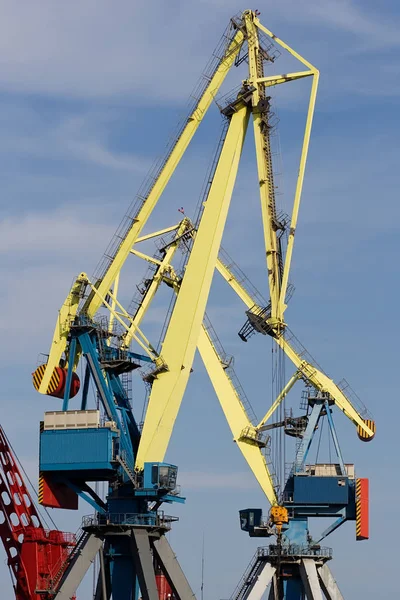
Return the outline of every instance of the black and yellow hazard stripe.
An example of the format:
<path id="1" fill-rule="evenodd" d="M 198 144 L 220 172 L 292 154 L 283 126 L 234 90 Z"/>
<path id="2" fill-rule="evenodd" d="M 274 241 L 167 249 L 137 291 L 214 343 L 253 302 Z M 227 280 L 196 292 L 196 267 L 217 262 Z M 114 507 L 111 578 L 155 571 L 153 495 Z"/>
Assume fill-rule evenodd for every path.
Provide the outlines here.
<path id="1" fill-rule="evenodd" d="M 60 369 L 54 368 L 46 393 L 50 395 L 56 391 L 59 387 L 60 383 Z M 33 385 L 38 392 L 45 373 L 47 365 L 43 364 L 36 369 L 33 374 Z"/>
<path id="2" fill-rule="evenodd" d="M 360 479 L 356 479 L 356 537 L 359 538 L 361 534 L 361 481 Z"/>
<path id="3" fill-rule="evenodd" d="M 33 379 L 33 384 L 36 390 L 39 390 L 40 385 L 44 375 L 44 373 L 46 369 L 46 364 L 42 364 L 44 365 L 41 365 L 36 369 L 32 375 Z"/>
<path id="4" fill-rule="evenodd" d="M 357 427 L 357 433 L 359 438 L 363 441 L 371 441 L 373 438 L 375 434 L 376 428 L 375 422 L 374 421 L 369 419 L 365 419 L 364 422 L 373 432 L 372 436 L 366 432 L 359 424 Z"/>
<path id="5" fill-rule="evenodd" d="M 44 493 L 44 477 L 42 472 L 40 470 L 39 474 L 38 493 L 38 500 L 40 505 L 44 504 L 43 503 Z M 44 430 L 44 421 L 40 421 L 39 428 L 40 433 L 41 435 Z M 39 446 L 40 444 L 40 437 L 39 439 Z"/>
<path id="6" fill-rule="evenodd" d="M 38 497 L 39 504 L 42 505 L 43 504 L 44 492 L 44 478 L 42 473 L 40 471 L 39 476 L 38 496 Z"/>

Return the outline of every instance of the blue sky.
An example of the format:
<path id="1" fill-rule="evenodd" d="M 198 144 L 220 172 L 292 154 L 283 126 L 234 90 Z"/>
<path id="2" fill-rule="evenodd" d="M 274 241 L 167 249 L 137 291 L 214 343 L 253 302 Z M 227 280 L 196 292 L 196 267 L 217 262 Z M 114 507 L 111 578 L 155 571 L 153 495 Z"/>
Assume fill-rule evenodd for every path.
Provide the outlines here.
<path id="1" fill-rule="evenodd" d="M 0 251 L 3 409 L 2 423 L 32 478 L 36 480 L 38 424 L 43 412 L 57 406 L 34 392 L 30 377 L 39 353 L 47 351 L 57 311 L 75 275 L 83 270 L 91 273 L 155 157 L 162 153 L 168 136 L 185 107 L 186 101 L 231 15 L 248 7 L 232 1 L 109 2 L 88 0 L 79 3 L 8 1 L 0 1 L 0 163 L 2 186 L 0 224 Z M 395 597 L 394 569 L 399 527 L 392 503 L 399 493 L 397 454 L 398 421 L 396 352 L 399 329 L 397 317 L 399 228 L 398 103 L 400 93 L 399 12 L 396 1 L 347 0 L 274 0 L 257 5 L 263 23 L 321 69 L 321 79 L 293 263 L 293 277 L 297 289 L 286 315 L 290 326 L 323 367 L 338 381 L 345 376 L 376 417 L 378 432 L 371 445 L 359 442 L 349 421 L 336 419 L 346 461 L 355 463 L 359 475 L 371 477 L 371 542 L 356 543 L 353 524 L 348 524 L 330 538 L 336 556 L 332 568 L 346 598 Z M 205 598 L 228 598 L 258 545 L 239 530 L 238 510 L 250 505 L 268 507 L 234 445 L 212 389 L 197 358 L 167 457 L 179 465 L 187 505 L 171 510 L 182 518 L 171 534 L 171 541 L 197 594 L 200 586 L 202 534 L 206 545 Z M 244 320 L 243 307 L 216 278 L 208 310 L 229 352 L 235 354 L 238 373 L 259 416 L 271 401 L 270 342 L 262 338 L 242 345 L 236 334 Z M 268 295 L 251 134 L 246 144 L 223 243 L 263 293 Z M 148 227 L 167 226 L 179 220 L 178 208 L 183 205 L 191 216 L 219 132 L 219 114 L 214 105 Z M 284 172 L 284 201 L 289 207 L 294 184 L 307 90 L 306 84 L 293 83 L 277 93 Z M 77 530 L 80 515 L 56 513 L 52 516 L 66 530 Z M 149 317 L 148 332 L 161 323 L 161 300 Z M 9 599 L 12 595 L 8 572 L 0 560 L 0 579 Z M 225 91 L 245 77 L 243 71 L 233 74 Z M 279 72 L 286 59 L 282 55 L 273 69 Z M 293 395 L 293 406 L 297 406 L 299 390 Z"/>

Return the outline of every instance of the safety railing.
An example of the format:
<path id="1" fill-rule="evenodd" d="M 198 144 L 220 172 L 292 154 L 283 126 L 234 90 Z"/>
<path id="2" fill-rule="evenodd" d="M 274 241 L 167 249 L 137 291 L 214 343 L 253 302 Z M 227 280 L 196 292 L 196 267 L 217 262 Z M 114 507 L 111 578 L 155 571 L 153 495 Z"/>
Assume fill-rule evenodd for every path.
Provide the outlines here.
<path id="1" fill-rule="evenodd" d="M 165 515 L 163 511 L 159 511 L 156 513 L 106 513 L 97 513 L 94 515 L 88 515 L 83 517 L 82 522 L 82 528 L 97 526 L 118 525 L 153 527 L 158 527 L 169 530 L 171 527 L 171 523 L 179 519 L 176 517 Z"/>
<path id="2" fill-rule="evenodd" d="M 300 557 L 304 556 L 311 557 L 319 557 L 327 559 L 332 558 L 332 549 L 328 547 L 312 546 L 284 543 L 281 545 L 271 545 L 267 547 L 258 547 L 257 553 L 259 558 L 266 557 Z"/>

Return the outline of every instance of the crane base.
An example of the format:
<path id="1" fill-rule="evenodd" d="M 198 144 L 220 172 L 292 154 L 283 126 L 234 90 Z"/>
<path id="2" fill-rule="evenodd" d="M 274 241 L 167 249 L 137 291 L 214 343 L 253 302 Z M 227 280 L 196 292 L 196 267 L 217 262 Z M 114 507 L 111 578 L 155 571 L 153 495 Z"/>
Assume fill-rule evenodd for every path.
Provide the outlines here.
<path id="1" fill-rule="evenodd" d="M 269 600 L 316 600 L 344 600 L 340 591 L 327 563 L 331 558 L 330 549 L 320 548 L 314 551 L 299 550 L 293 553 L 283 548 L 278 551 L 278 547 L 271 546 L 267 548 L 259 548 L 230 600 L 261 600 L 269 586 Z"/>
<path id="2" fill-rule="evenodd" d="M 72 597 L 98 553 L 100 557 L 100 569 L 94 599 L 99 600 L 135 600 L 136 584 L 140 586 L 142 600 L 159 600 L 155 565 L 161 570 L 173 592 L 174 596 L 177 600 L 193 600 L 194 594 L 164 534 L 163 529 L 158 526 L 117 525 L 117 527 L 110 524 L 102 528 L 97 525 L 85 527 L 77 546 L 78 550 L 71 558 L 69 565 L 55 595 L 55 600 L 66 600 Z"/>

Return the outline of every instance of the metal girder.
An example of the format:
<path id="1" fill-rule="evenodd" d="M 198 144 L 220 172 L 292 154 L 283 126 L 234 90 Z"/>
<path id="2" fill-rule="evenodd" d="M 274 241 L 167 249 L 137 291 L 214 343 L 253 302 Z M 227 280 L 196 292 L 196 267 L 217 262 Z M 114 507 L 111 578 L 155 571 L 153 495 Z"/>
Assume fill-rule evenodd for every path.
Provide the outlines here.
<path id="1" fill-rule="evenodd" d="M 133 559 L 143 600 L 159 600 L 154 570 L 153 559 L 150 544 L 149 533 L 144 529 L 132 528 L 131 542 Z"/>
<path id="2" fill-rule="evenodd" d="M 226 48 L 223 56 L 208 85 L 197 103 L 193 112 L 187 120 L 187 123 L 168 157 L 153 186 L 137 215 L 132 221 L 132 225 L 119 246 L 101 281 L 95 283 L 98 294 L 91 292 L 82 310 L 93 318 L 99 309 L 119 274 L 136 241 L 138 241 L 141 231 L 146 224 L 159 199 L 214 99 L 241 49 L 244 39 L 244 34 L 239 28 L 230 43 Z M 50 350 L 46 369 L 39 390 L 41 394 L 46 394 L 53 371 L 59 364 L 63 353 L 66 349 L 70 325 L 78 310 L 80 298 L 81 280 L 87 278 L 86 274 L 82 273 L 72 287 L 59 313 Z M 142 240 L 147 238 L 143 235 Z"/>
<path id="3" fill-rule="evenodd" d="M 291 389 L 295 384 L 301 377 L 301 372 L 296 371 L 285 386 L 281 391 L 272 405 L 263 418 L 256 427 L 259 431 L 268 421 L 284 399 Z"/>
<path id="4" fill-rule="evenodd" d="M 110 600 L 111 596 L 111 588 L 110 573 L 109 562 L 104 560 L 104 556 L 106 551 L 105 548 L 99 551 L 99 555 L 100 567 L 96 587 L 95 594 L 93 600 Z"/>
<path id="5" fill-rule="evenodd" d="M 274 338 L 275 342 L 279 345 L 298 370 L 314 387 L 322 392 L 327 392 L 341 410 L 354 424 L 358 426 L 369 436 L 373 436 L 374 432 L 364 421 L 362 417 L 353 406 L 349 400 L 335 382 L 313 364 L 307 361 L 304 357 L 299 355 L 283 334 Z M 221 263 L 217 262 L 217 269 L 226 281 L 239 296 L 249 310 L 258 304 L 251 295 L 237 280 L 235 276 L 229 268 Z"/>
<path id="6" fill-rule="evenodd" d="M 69 333 L 71 323 L 75 317 L 78 309 L 81 296 L 81 290 L 88 280 L 86 273 L 81 273 L 74 283 L 63 305 L 59 311 L 47 362 L 46 369 L 38 390 L 41 394 L 46 394 L 54 368 L 59 366 L 60 360 L 62 355 L 66 349 Z"/>
<path id="7" fill-rule="evenodd" d="M 352 405 L 350 401 L 335 383 L 335 382 L 319 369 L 299 356 L 295 350 L 283 335 L 275 339 L 277 344 L 283 349 L 285 353 L 310 382 L 314 387 L 323 392 L 328 392 L 330 396 L 335 402 L 335 403 L 350 420 L 356 425 L 360 426 L 362 430 L 370 436 L 374 436 L 374 431 L 365 423 L 363 419 L 357 411 Z"/>
<path id="8" fill-rule="evenodd" d="M 256 15 L 251 11 L 247 11 L 244 15 L 248 41 L 249 75 L 247 83 L 255 88 L 252 97 L 254 134 L 263 225 L 271 305 L 270 325 L 280 331 L 284 324 L 283 316 L 286 308 L 285 301 L 295 234 L 303 184 L 317 90 L 319 73 L 317 69 L 271 32 L 261 25 Z M 293 205 L 287 250 L 283 270 L 281 266 L 282 257 L 277 233 L 279 229 L 275 203 L 275 189 L 270 142 L 270 126 L 266 109 L 269 101 L 265 92 L 265 86 L 291 81 L 308 76 L 312 76 L 312 82 L 296 188 Z M 263 66 L 258 29 L 264 32 L 277 44 L 284 48 L 310 70 L 286 75 L 264 77 Z"/>
<path id="9" fill-rule="evenodd" d="M 122 242 L 98 288 L 101 295 L 106 296 L 117 274 L 121 269 L 132 248 L 156 205 L 160 197 L 181 159 L 190 142 L 230 69 L 233 65 L 244 40 L 244 33 L 239 29 L 236 33 L 216 71 L 192 114 L 188 119 L 184 129 L 167 160 L 144 204 L 135 218 L 128 233 Z M 98 297 L 91 296 L 85 306 L 85 311 L 92 318 L 102 304 Z"/>
<path id="10" fill-rule="evenodd" d="M 299 567 L 301 578 L 306 594 L 308 600 L 323 600 L 315 561 L 312 559 L 301 559 Z"/>
<path id="11" fill-rule="evenodd" d="M 303 471 L 305 462 L 306 462 L 308 453 L 312 443 L 315 430 L 319 420 L 322 411 L 324 407 L 324 403 L 322 402 L 320 403 L 315 403 L 309 416 L 307 426 L 296 452 L 295 466 L 296 472 Z"/>
<path id="12" fill-rule="evenodd" d="M 324 593 L 327 600 L 344 600 L 344 599 L 332 574 L 327 563 L 317 569 L 318 574 L 320 581 L 321 587 Z"/>
<path id="13" fill-rule="evenodd" d="M 143 469 L 144 462 L 163 461 L 175 421 L 189 377 L 212 280 L 235 181 L 249 118 L 249 108 L 244 104 L 238 107 L 233 115 L 221 153 L 207 199 L 202 217 L 188 262 L 175 306 L 168 326 L 162 347 L 162 356 L 169 370 L 159 374 L 153 383 L 136 461 L 136 469 Z"/>
<path id="14" fill-rule="evenodd" d="M 190 586 L 173 550 L 172 549 L 166 537 L 164 535 L 153 541 L 153 548 L 159 563 L 174 593 L 174 597 L 178 600 L 195 600 L 195 595 Z"/>
<path id="15" fill-rule="evenodd" d="M 269 596 L 268 595 L 268 600 L 282 600 L 282 594 L 280 594 L 279 587 L 278 579 L 276 573 L 275 573 L 273 577 L 271 582 Z"/>
<path id="16" fill-rule="evenodd" d="M 254 14 L 249 11 L 244 18 L 248 35 L 249 77 L 248 81 L 255 89 L 252 95 L 252 102 L 253 124 L 262 215 L 269 287 L 271 303 L 271 318 L 278 322 L 283 320 L 283 312 L 279 304 L 281 281 L 279 248 L 276 232 L 275 190 L 271 157 L 270 140 L 270 129 L 269 124 L 265 122 L 265 114 L 263 110 L 265 99 L 265 89 L 263 83 L 257 83 L 258 79 L 263 77 L 263 62 L 260 52 L 260 42 L 254 22 Z"/>
<path id="17" fill-rule="evenodd" d="M 265 563 L 263 568 L 255 580 L 242 600 L 260 600 L 265 592 L 268 586 L 271 582 L 276 572 L 276 568 L 268 562 Z"/>
<path id="18" fill-rule="evenodd" d="M 153 277 L 150 285 L 146 291 L 140 305 L 124 338 L 124 347 L 128 348 L 133 338 L 133 334 L 141 322 L 155 295 L 159 287 L 163 280 L 163 276 L 172 268 L 170 264 L 178 247 L 178 242 L 190 223 L 188 219 L 183 219 L 179 225 L 175 226 L 176 232 L 175 238 L 168 248 Z"/>
<path id="19" fill-rule="evenodd" d="M 71 600 L 88 570 L 93 562 L 97 554 L 103 546 L 103 540 L 93 534 L 90 534 L 84 544 L 79 548 L 79 552 L 74 557 L 62 579 L 61 583 L 55 596 L 55 600 Z"/>
<path id="20" fill-rule="evenodd" d="M 222 365 L 217 352 L 203 324 L 197 343 L 198 349 L 232 433 L 234 439 L 271 505 L 277 504 L 277 498 L 272 478 L 260 447 L 255 442 L 251 443 L 251 437 L 241 438 L 243 430 L 254 430 L 254 440 L 257 436 L 257 430 L 252 424 L 226 371 Z"/>
<path id="21" fill-rule="evenodd" d="M 253 25 L 272 39 L 275 43 L 283 48 L 310 70 L 309 72 L 313 79 L 311 89 L 302 148 L 300 159 L 298 175 L 293 205 L 290 227 L 288 242 L 280 289 L 280 295 L 278 303 L 278 308 L 281 312 L 282 316 L 286 307 L 285 300 L 289 276 L 294 243 L 294 239 L 298 216 L 304 179 L 305 170 L 308 152 L 315 106 L 319 77 L 319 71 L 308 61 L 271 31 L 261 24 L 257 16 L 254 15 L 252 21 Z M 269 251 L 268 246 L 265 250 Z M 305 72 L 300 74 L 304 76 Z"/>

